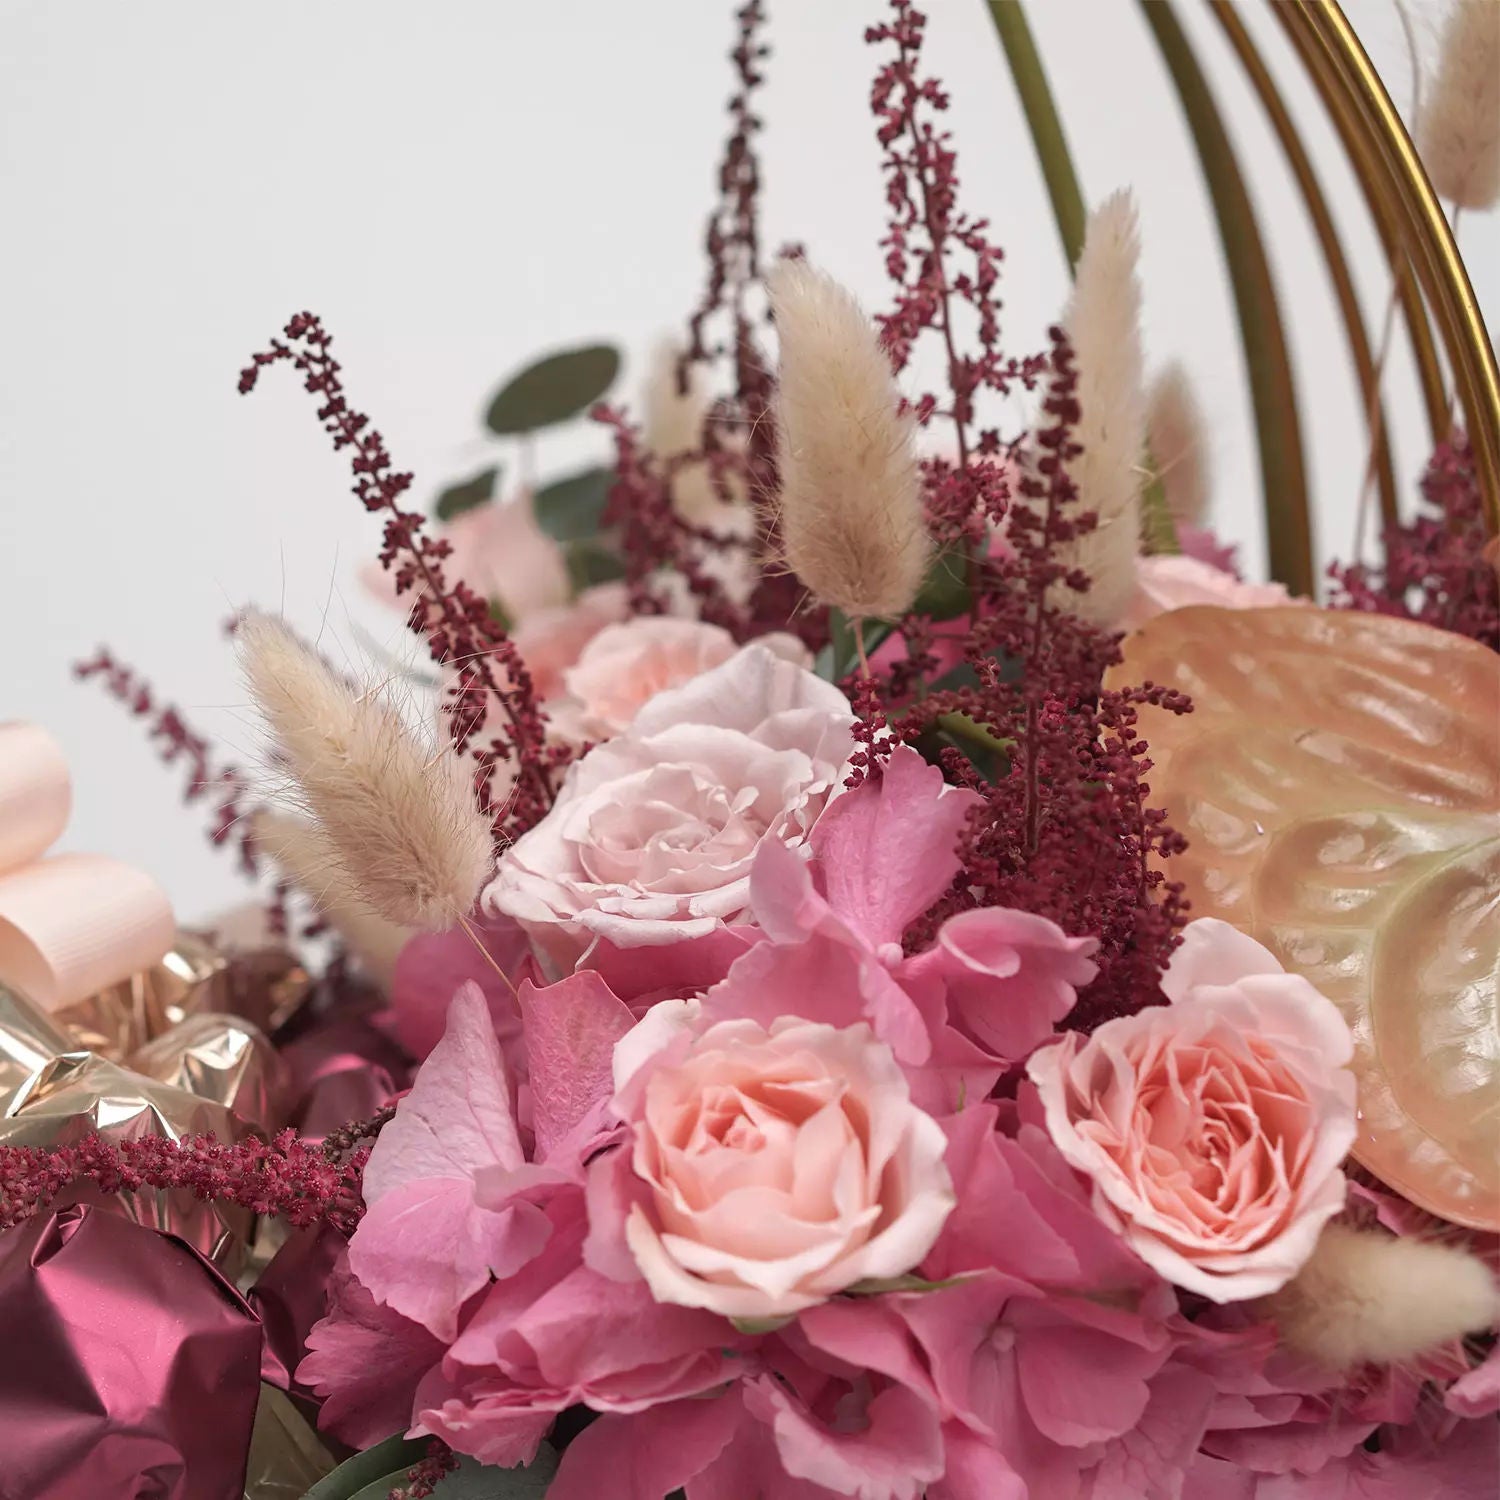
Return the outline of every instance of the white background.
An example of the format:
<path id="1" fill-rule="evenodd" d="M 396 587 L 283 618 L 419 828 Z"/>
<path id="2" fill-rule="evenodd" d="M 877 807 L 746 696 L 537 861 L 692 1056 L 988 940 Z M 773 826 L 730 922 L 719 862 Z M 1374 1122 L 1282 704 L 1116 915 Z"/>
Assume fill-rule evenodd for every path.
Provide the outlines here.
<path id="1" fill-rule="evenodd" d="M 255 745 L 219 624 L 241 603 L 279 607 L 336 652 L 358 652 L 356 621 L 391 643 L 400 625 L 361 598 L 354 572 L 379 543 L 316 427 L 310 402 L 281 371 L 251 400 L 235 395 L 236 371 L 293 310 L 315 308 L 335 334 L 353 400 L 373 415 L 423 496 L 487 461 L 477 417 L 498 378 L 547 348 L 605 336 L 627 350 L 626 394 L 657 337 L 681 323 L 701 284 L 700 243 L 729 91 L 730 0 L 261 0 L 254 5 L 178 0 L 0 0 L 0 693 L 0 716 L 41 720 L 65 743 L 75 775 L 76 809 L 64 846 L 117 854 L 153 871 L 189 919 L 235 898 L 242 889 L 132 722 L 96 688 L 70 682 L 68 663 L 104 640 L 239 756 Z M 1089 197 L 1131 184 L 1141 198 L 1149 357 L 1186 361 L 1214 428 L 1215 520 L 1260 567 L 1259 486 L 1231 302 L 1201 181 L 1175 98 L 1136 5 L 1126 0 L 1035 0 L 1028 6 Z M 865 100 L 876 56 L 860 37 L 879 0 L 770 0 L 776 51 L 764 99 L 765 242 L 799 241 L 874 307 L 883 305 L 879 166 Z M 1347 553 L 1363 452 L 1358 409 L 1322 264 L 1273 139 L 1205 4 L 1179 4 L 1233 127 L 1270 239 L 1291 328 L 1324 554 Z M 1065 296 L 1064 266 L 1028 140 L 983 0 L 930 0 L 929 64 L 950 86 L 965 189 L 1007 248 L 1008 347 L 1032 349 Z M 1299 86 L 1289 92 L 1352 246 L 1372 323 L 1387 287 L 1358 197 L 1314 99 Z M 1403 109 L 1409 105 L 1408 65 L 1390 0 L 1357 0 L 1348 8 Z M 1464 246 L 1491 324 L 1500 305 L 1500 238 L 1493 218 L 1465 224 Z M 1404 478 L 1421 465 L 1421 432 L 1404 348 L 1391 375 Z M 542 443 L 543 472 L 604 446 L 597 433 L 572 432 Z M 1243 8 L 1283 77 L 1296 73 L 1263 4 Z M 1418 24 L 1429 43 L 1435 20 L 1418 0 Z"/>

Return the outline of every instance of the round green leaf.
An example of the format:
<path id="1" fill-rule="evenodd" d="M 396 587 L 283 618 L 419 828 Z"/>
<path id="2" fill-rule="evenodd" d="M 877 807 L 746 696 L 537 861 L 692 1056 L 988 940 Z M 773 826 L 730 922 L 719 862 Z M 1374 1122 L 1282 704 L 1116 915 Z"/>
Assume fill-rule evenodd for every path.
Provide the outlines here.
<path id="1" fill-rule="evenodd" d="M 603 511 L 615 476 L 612 468 L 592 467 L 549 484 L 535 493 L 533 504 L 538 523 L 544 531 L 558 541 L 567 542 L 585 540 L 596 536 L 601 528 Z"/>
<path id="2" fill-rule="evenodd" d="M 434 518 L 445 522 L 466 511 L 490 502 L 494 497 L 500 473 L 498 466 L 491 466 L 469 479 L 448 487 L 439 494 L 433 507 Z"/>
<path id="3" fill-rule="evenodd" d="M 967 572 L 967 557 L 962 550 L 939 552 L 932 560 L 922 586 L 913 605 L 914 612 L 936 620 L 952 619 L 967 612 L 970 606 Z"/>
<path id="4" fill-rule="evenodd" d="M 461 1457 L 458 1469 L 444 1477 L 432 1492 L 432 1500 L 544 1500 L 547 1488 L 556 1473 L 558 1460 L 551 1446 L 543 1442 L 533 1463 L 523 1468 L 504 1468 L 482 1465 L 467 1457 Z M 391 1489 L 405 1484 L 406 1468 L 379 1477 L 350 1500 L 384 1500 Z"/>
<path id="5" fill-rule="evenodd" d="M 619 352 L 611 345 L 590 345 L 551 355 L 523 370 L 500 389 L 492 399 L 484 420 L 490 430 L 501 435 L 515 435 L 556 424 L 583 412 L 608 391 L 616 379 L 620 364 Z"/>
<path id="6" fill-rule="evenodd" d="M 392 1479 L 390 1483 L 403 1482 L 405 1471 L 425 1457 L 426 1441 L 408 1439 L 396 1434 L 372 1448 L 354 1455 L 322 1479 L 307 1492 L 303 1500 L 352 1500 L 372 1485 L 395 1474 L 401 1475 L 400 1481 Z M 380 1497 L 384 1500 L 385 1490 L 380 1490 Z"/>

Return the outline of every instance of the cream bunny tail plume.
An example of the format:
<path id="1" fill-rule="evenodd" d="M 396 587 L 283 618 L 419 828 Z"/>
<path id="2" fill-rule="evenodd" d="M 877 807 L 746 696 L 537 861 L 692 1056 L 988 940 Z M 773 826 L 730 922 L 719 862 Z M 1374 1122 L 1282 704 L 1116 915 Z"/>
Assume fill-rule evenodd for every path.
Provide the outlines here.
<path id="1" fill-rule="evenodd" d="M 1176 523 L 1200 524 L 1207 509 L 1210 482 L 1206 432 L 1200 411 L 1185 371 L 1178 363 L 1169 364 L 1153 382 L 1149 392 L 1147 426 L 1149 448 L 1169 508 Z"/>
<path id="2" fill-rule="evenodd" d="M 1482 210 L 1494 207 L 1500 195 L 1500 0 L 1454 0 L 1443 32 L 1436 70 L 1429 86 L 1418 129 L 1422 160 L 1438 195 L 1463 209 Z"/>
<path id="3" fill-rule="evenodd" d="M 395 710 L 374 690 L 358 695 L 282 624 L 265 616 L 246 617 L 237 634 L 243 672 L 301 802 L 335 861 L 346 889 L 386 921 L 402 927 L 441 931 L 458 923 L 468 912 L 494 864 L 489 825 L 476 806 L 471 777 L 463 764 L 446 745 L 434 754 L 421 747 Z"/>
<path id="4" fill-rule="evenodd" d="M 398 955 L 413 934 L 412 928 L 398 925 L 377 914 L 352 884 L 334 847 L 320 829 L 305 820 L 270 809 L 261 809 L 252 815 L 252 833 L 257 845 L 273 859 L 288 881 L 296 886 L 314 905 L 372 981 L 388 989 Z"/>
<path id="5" fill-rule="evenodd" d="M 1363 1363 L 1390 1364 L 1406 1361 L 1463 1335 L 1486 1331 L 1500 1321 L 1500 1297 L 1493 1274 L 1477 1256 L 1462 1247 L 1335 1224 L 1325 1228 L 1311 1258 L 1293 1281 L 1263 1303 L 1287 1347 L 1330 1368 L 1341 1370 Z"/>
<path id="6" fill-rule="evenodd" d="M 874 326 L 843 286 L 802 260 L 788 260 L 771 272 L 769 286 L 780 346 L 776 417 L 781 490 L 779 500 L 785 562 L 816 598 L 855 618 L 898 615 L 909 609 L 923 581 L 932 548 L 924 518 L 912 414 L 901 409 L 900 396 Z"/>
<path id="7" fill-rule="evenodd" d="M 1081 419 L 1074 435 L 1083 451 L 1070 467 L 1081 508 L 1097 514 L 1098 526 L 1057 551 L 1058 560 L 1083 570 L 1093 582 L 1084 595 L 1060 587 L 1053 602 L 1094 623 L 1108 627 L 1122 616 L 1135 588 L 1147 413 L 1140 332 L 1141 293 L 1138 278 L 1139 240 L 1134 200 L 1127 190 L 1108 197 L 1089 217 L 1073 293 L 1063 321 L 1075 354 Z"/>

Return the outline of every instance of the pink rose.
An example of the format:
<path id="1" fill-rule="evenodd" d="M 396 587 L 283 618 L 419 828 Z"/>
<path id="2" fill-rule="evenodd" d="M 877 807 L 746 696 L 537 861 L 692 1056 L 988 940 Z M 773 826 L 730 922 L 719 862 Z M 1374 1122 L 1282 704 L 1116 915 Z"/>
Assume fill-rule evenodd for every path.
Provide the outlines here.
<path id="1" fill-rule="evenodd" d="M 1300 976 L 1285 973 L 1270 952 L 1225 922 L 1209 919 L 1192 922 L 1161 983 L 1172 1004 L 1108 1022 L 1086 1039 L 1075 1033 L 1033 1055 L 1027 1067 L 1040 1095 L 1048 1130 L 1065 1159 L 1092 1180 L 1094 1208 L 1150 1266 L 1173 1283 L 1220 1303 L 1260 1297 L 1286 1284 L 1308 1259 L 1324 1224 L 1343 1207 L 1346 1183 L 1340 1167 L 1357 1134 L 1351 1036 L 1339 1010 Z"/>
<path id="2" fill-rule="evenodd" d="M 900 1276 L 922 1261 L 954 1205 L 941 1126 L 912 1103 L 907 1080 L 890 1052 L 863 1024 L 841 1029 L 786 1016 L 766 1028 L 746 1019 L 721 1022 L 697 1034 L 684 1029 L 637 1066 L 616 1095 L 615 1108 L 630 1132 L 625 1146 L 596 1160 L 590 1168 L 590 1218 L 598 1243 L 590 1257 L 619 1270 L 616 1231 L 621 1218 L 628 1252 L 657 1299 L 747 1320 L 790 1316 L 864 1279 Z M 672 1028 L 654 1013 L 616 1046 L 616 1076 L 632 1066 L 642 1050 L 640 1032 L 670 1037 Z"/>
<path id="3" fill-rule="evenodd" d="M 680 685 L 728 660 L 738 649 L 732 636 L 721 627 L 695 620 L 661 616 L 641 616 L 604 627 L 588 641 L 574 663 L 562 673 L 563 697 L 547 706 L 555 726 L 575 741 L 608 739 L 628 729 L 641 707 L 655 694 Z M 777 634 L 759 638 L 757 642 L 800 667 L 811 666 L 810 654 L 794 636 Z"/>
<path id="4" fill-rule="evenodd" d="M 1309 601 L 1296 599 L 1279 583 L 1251 584 L 1199 557 L 1186 555 L 1155 555 L 1136 558 L 1137 579 L 1135 591 L 1117 627 L 1130 632 L 1140 628 L 1147 620 L 1164 613 L 1194 605 L 1209 605 L 1229 609 L 1247 609 L 1305 604 Z"/>
<path id="5" fill-rule="evenodd" d="M 767 839 L 800 848 L 841 784 L 854 743 L 848 702 L 835 686 L 753 644 L 712 670 L 653 698 L 641 709 L 628 733 L 597 747 L 572 767 L 550 814 L 506 851 L 482 900 L 486 909 L 516 918 L 555 966 L 570 971 L 597 938 L 625 947 L 671 944 L 717 932 L 746 910 L 753 856 Z"/>
<path id="6" fill-rule="evenodd" d="M 438 536 L 453 549 L 442 565 L 448 581 L 461 579 L 485 599 L 499 602 L 513 622 L 566 604 L 572 592 L 564 550 L 537 524 L 531 495 L 523 490 L 509 500 L 488 503 L 466 510 L 438 529 Z M 413 595 L 396 596 L 392 573 L 373 566 L 363 571 L 362 579 L 372 592 L 405 611 Z"/>
<path id="7" fill-rule="evenodd" d="M 626 619 L 629 612 L 628 593 L 624 583 L 609 583 L 585 590 L 572 603 L 560 603 L 520 616 L 510 634 L 531 677 L 538 698 L 546 702 L 563 691 L 564 674 L 571 668 L 590 641 L 607 626 Z"/>

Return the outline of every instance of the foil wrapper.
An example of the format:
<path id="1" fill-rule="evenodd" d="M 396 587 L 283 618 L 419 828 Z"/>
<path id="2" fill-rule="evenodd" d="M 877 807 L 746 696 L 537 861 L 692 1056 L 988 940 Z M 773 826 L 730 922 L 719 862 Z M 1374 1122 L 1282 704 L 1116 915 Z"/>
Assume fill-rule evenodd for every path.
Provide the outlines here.
<path id="1" fill-rule="evenodd" d="M 0 984 L 0 1101 L 4 1100 L 51 1059 L 75 1045 L 43 1012 L 17 993 Z"/>
<path id="2" fill-rule="evenodd" d="M 281 1125 L 287 1082 L 284 1064 L 259 1029 L 237 1016 L 206 1013 L 189 1017 L 130 1056 L 129 1068 L 138 1074 L 203 1099 L 224 1105 L 236 1118 L 271 1135 Z"/>
<path id="3" fill-rule="evenodd" d="M 260 1327 L 250 1306 L 210 1264 L 182 1241 L 83 1205 L 48 1214 L 0 1238 L 0 1347 L 9 1357 L 0 1360 L 0 1500 L 101 1500 L 105 1497 L 147 1497 L 153 1500 L 244 1500 L 251 1438 L 260 1398 Z"/>
<path id="4" fill-rule="evenodd" d="M 0 1111 L 0 1145 L 50 1147 L 72 1144 L 92 1132 L 117 1142 L 155 1136 L 173 1140 L 207 1132 L 231 1142 L 251 1133 L 252 1125 L 236 1116 L 228 1103 L 148 1078 L 93 1054 L 74 1051 L 50 1058 L 9 1095 Z M 186 1189 L 144 1189 L 128 1194 L 101 1195 L 86 1184 L 70 1190 L 79 1201 L 94 1202 L 115 1215 L 148 1227 L 172 1232 L 232 1276 L 243 1263 L 255 1216 L 236 1205 L 205 1202 Z"/>
<path id="5" fill-rule="evenodd" d="M 245 1500 L 302 1500 L 308 1490 L 336 1466 L 336 1461 L 324 1446 L 311 1425 L 282 1391 L 263 1383 L 251 1438 L 243 1496 Z"/>

